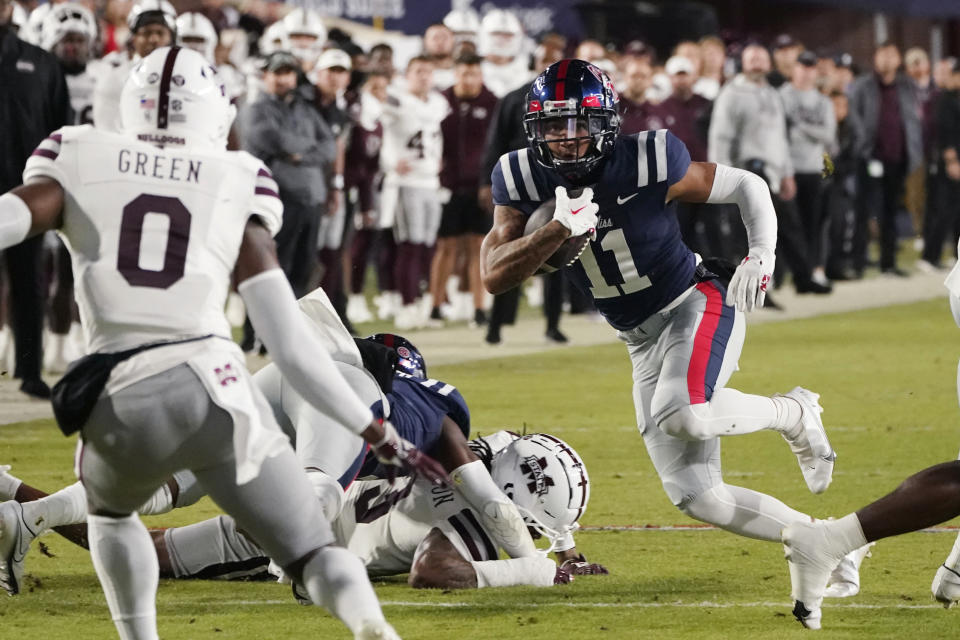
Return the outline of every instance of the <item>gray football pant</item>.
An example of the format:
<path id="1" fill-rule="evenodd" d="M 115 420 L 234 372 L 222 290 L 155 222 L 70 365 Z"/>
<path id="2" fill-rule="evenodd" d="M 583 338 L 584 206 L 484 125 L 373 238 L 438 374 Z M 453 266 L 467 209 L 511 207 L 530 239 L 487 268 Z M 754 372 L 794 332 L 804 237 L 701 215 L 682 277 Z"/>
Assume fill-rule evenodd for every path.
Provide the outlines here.
<path id="1" fill-rule="evenodd" d="M 398 200 L 394 225 L 394 232 L 396 241 L 429 246 L 435 244 L 441 220 L 442 205 L 439 200 L 437 190 L 413 187 L 399 187 Z"/>
<path id="2" fill-rule="evenodd" d="M 232 421 L 228 413 L 215 404 L 189 366 L 182 363 L 112 394 L 101 397 L 85 427 L 78 462 L 78 473 L 85 488 L 90 509 L 125 515 L 138 509 L 173 473 L 186 469 L 193 472 L 202 488 L 280 566 L 287 566 L 313 550 L 334 542 L 334 535 L 291 447 L 264 461 L 256 479 L 238 486 L 232 439 Z M 273 416 L 266 412 L 261 417 L 265 424 L 277 429 Z"/>

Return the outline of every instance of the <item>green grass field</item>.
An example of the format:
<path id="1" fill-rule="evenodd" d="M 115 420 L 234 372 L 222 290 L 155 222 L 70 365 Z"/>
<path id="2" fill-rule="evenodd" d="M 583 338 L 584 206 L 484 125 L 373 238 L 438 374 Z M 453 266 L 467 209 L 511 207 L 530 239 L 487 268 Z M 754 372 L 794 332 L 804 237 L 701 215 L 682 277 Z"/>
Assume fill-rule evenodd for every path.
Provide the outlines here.
<path id="1" fill-rule="evenodd" d="M 960 434 L 955 381 L 960 345 L 945 299 L 931 302 L 750 328 L 739 371 L 730 385 L 746 392 L 770 394 L 801 384 L 821 393 L 825 422 L 839 455 L 833 485 L 822 497 L 809 494 L 787 445 L 774 433 L 761 433 L 724 440 L 725 481 L 764 491 L 818 517 L 842 515 L 894 488 L 907 474 L 957 456 Z M 789 577 L 780 545 L 743 539 L 721 531 L 587 531 L 578 534 L 579 546 L 590 559 L 608 565 L 612 576 L 578 578 L 573 584 L 549 589 L 521 588 L 457 592 L 412 591 L 402 578 L 376 583 L 388 617 L 407 639 L 622 638 L 790 638 L 808 634 L 790 617 Z M 692 524 L 665 497 L 635 427 L 630 396 L 630 366 L 623 346 L 560 349 L 534 357 L 505 358 L 431 369 L 431 374 L 459 386 L 472 408 L 476 433 L 508 428 L 549 431 L 569 441 L 585 459 L 592 479 L 592 499 L 583 521 L 584 526 Z M 834 638 L 956 638 L 960 613 L 940 609 L 928 593 L 933 573 L 953 543 L 953 533 L 919 533 L 879 543 L 862 570 L 862 594 L 851 599 L 826 602 L 823 637 Z M 296 606 L 287 588 L 272 583 L 161 582 L 158 603 L 161 638 L 347 638 L 346 629 L 320 610 Z M 51 558 L 34 551 L 28 559 L 27 591 L 16 598 L 0 598 L 0 638 L 65 638 L 74 640 L 116 637 L 87 553 L 53 534 L 42 538 Z M 0 462 L 14 464 L 13 472 L 41 489 L 52 490 L 71 482 L 73 441 L 63 438 L 49 420 L 0 428 Z M 216 512 L 209 500 L 191 508 L 147 520 L 148 526 L 171 526 L 197 520 Z"/>

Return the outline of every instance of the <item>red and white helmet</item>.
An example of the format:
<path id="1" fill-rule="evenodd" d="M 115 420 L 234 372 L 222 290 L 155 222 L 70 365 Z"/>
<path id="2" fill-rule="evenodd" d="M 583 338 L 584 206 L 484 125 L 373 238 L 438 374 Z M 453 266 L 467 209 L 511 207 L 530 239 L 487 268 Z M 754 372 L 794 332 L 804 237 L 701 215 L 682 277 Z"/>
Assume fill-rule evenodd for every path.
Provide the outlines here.
<path id="1" fill-rule="evenodd" d="M 550 541 L 552 550 L 579 527 L 578 521 L 586 509 L 590 493 L 588 472 L 580 456 L 563 440 L 547 434 L 532 434 L 518 438 L 494 456 L 491 466 L 491 475 L 495 483 L 516 505 L 527 524 Z"/>
<path id="2" fill-rule="evenodd" d="M 211 21 L 202 14 L 195 12 L 188 12 L 178 16 L 176 21 L 177 33 L 177 44 L 185 48 L 193 49 L 203 55 L 209 63 L 213 64 L 215 51 L 218 41 L 217 33 Z"/>
<path id="3" fill-rule="evenodd" d="M 483 18 L 480 24 L 478 47 L 478 53 L 482 56 L 496 55 L 506 57 L 515 57 L 521 53 L 524 33 L 520 21 L 514 13 L 503 9 L 491 9 Z"/>
<path id="4" fill-rule="evenodd" d="M 315 11 L 303 8 L 296 8 L 284 17 L 283 22 L 285 34 L 284 48 L 290 51 L 295 57 L 308 66 L 313 66 L 322 52 L 327 38 L 327 31 L 319 14 Z M 302 42 L 308 38 L 309 44 Z"/>
<path id="5" fill-rule="evenodd" d="M 170 145 L 211 148 L 221 150 L 225 148 L 228 134 L 236 112 L 227 95 L 223 81 L 213 66 L 199 52 L 179 47 L 162 47 L 153 51 L 134 66 L 122 91 L 120 108 L 123 131 L 144 141 L 163 146 Z"/>
<path id="6" fill-rule="evenodd" d="M 465 41 L 476 44 L 478 33 L 480 29 L 480 19 L 478 13 L 473 9 L 468 7 L 463 9 L 454 9 L 445 16 L 442 23 L 453 32 L 455 39 L 458 44 Z"/>
<path id="7" fill-rule="evenodd" d="M 171 3 L 166 0 L 139 0 L 131 9 L 127 17 L 127 25 L 131 33 L 135 33 L 142 24 L 145 19 L 155 16 L 161 18 L 163 23 L 165 24 L 172 34 L 176 34 L 176 21 L 177 15 L 176 10 Z"/>
<path id="8" fill-rule="evenodd" d="M 52 5 L 42 22 L 40 36 L 40 46 L 50 52 L 63 38 L 67 33 L 80 33 L 86 37 L 91 48 L 96 41 L 98 33 L 97 22 L 92 12 L 84 5 L 74 2 Z"/>

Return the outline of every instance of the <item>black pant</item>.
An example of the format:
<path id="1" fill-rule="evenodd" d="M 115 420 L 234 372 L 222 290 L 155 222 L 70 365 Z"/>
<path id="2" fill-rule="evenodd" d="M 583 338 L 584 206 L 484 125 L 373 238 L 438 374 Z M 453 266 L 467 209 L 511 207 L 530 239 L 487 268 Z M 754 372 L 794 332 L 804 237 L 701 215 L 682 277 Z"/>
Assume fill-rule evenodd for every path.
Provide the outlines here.
<path id="1" fill-rule="evenodd" d="M 855 194 L 856 179 L 854 175 L 841 175 L 835 174 L 826 185 L 824 192 L 824 206 L 829 242 L 827 251 L 826 268 L 828 277 L 835 277 L 844 274 L 854 267 L 853 243 L 856 231 Z"/>
<path id="2" fill-rule="evenodd" d="M 5 250 L 5 255 L 9 277 L 11 308 L 10 312 L 16 352 L 16 365 L 14 376 L 25 380 L 32 379 L 39 379 L 42 366 L 42 333 L 45 298 L 42 258 L 43 233 Z"/>
<path id="3" fill-rule="evenodd" d="M 923 259 L 934 265 L 939 266 L 942 254 L 944 242 L 948 240 L 955 241 L 960 219 L 960 181 L 951 180 L 945 173 L 944 163 L 940 162 L 927 174 L 927 204 L 925 213 L 923 234 L 924 242 Z"/>
<path id="4" fill-rule="evenodd" d="M 869 240 L 869 220 L 874 210 L 878 216 L 880 231 L 880 269 L 891 269 L 896 267 L 897 234 L 896 227 L 896 215 L 904 194 L 906 173 L 906 162 L 883 162 L 883 176 L 875 178 L 868 174 L 866 161 L 861 161 L 858 168 L 858 194 L 856 210 L 857 217 L 854 244 L 855 269 L 862 271 L 866 265 Z"/>
<path id="5" fill-rule="evenodd" d="M 819 173 L 797 173 L 795 177 L 797 190 L 796 197 L 796 204 L 800 220 L 805 232 L 805 237 L 808 253 L 808 261 L 813 267 L 825 264 L 824 238 L 825 232 L 823 209 L 823 179 Z"/>
<path id="6" fill-rule="evenodd" d="M 563 272 L 559 270 L 552 273 L 542 275 L 544 291 L 543 310 L 546 321 L 546 331 L 559 329 L 559 321 L 562 311 L 564 280 Z M 497 333 L 503 325 L 515 323 L 522 284 L 506 292 L 494 296 L 488 327 L 488 332 Z"/>
<path id="7" fill-rule="evenodd" d="M 704 257 L 718 257 L 738 263 L 746 254 L 736 234 L 737 226 L 730 221 L 739 214 L 735 206 L 700 203 L 688 203 L 680 202 L 677 206 L 677 216 L 684 243 L 693 251 Z"/>
<path id="8" fill-rule="evenodd" d="M 800 221 L 795 198 L 788 201 L 774 195 L 773 202 L 777 217 L 778 228 L 777 241 L 777 253 L 781 258 L 777 263 L 777 271 L 784 267 L 791 272 L 795 286 L 803 286 L 811 281 L 812 268 L 810 263 L 805 231 Z"/>

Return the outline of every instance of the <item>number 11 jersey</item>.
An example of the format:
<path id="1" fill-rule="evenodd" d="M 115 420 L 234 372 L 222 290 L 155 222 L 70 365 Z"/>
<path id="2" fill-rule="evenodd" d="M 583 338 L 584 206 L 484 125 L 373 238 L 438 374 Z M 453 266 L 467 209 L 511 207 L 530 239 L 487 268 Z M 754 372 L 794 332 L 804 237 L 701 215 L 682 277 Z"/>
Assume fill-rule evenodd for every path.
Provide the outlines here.
<path id="1" fill-rule="evenodd" d="M 599 206 L 597 236 L 566 272 L 574 284 L 592 298 L 597 309 L 614 328 L 627 331 L 665 307 L 692 286 L 696 265 L 696 257 L 682 241 L 673 203 L 666 205 L 666 193 L 670 186 L 683 178 L 690 164 L 690 156 L 684 144 L 665 129 L 618 137 L 611 155 L 605 160 L 598 182 L 593 185 L 594 200 Z M 494 203 L 511 207 L 529 215 L 545 201 L 553 200 L 556 186 L 573 187 L 556 172 L 540 165 L 528 148 L 503 154 L 492 172 L 492 192 Z"/>
<path id="2" fill-rule="evenodd" d="M 66 238 L 72 258 L 77 300 L 89 352 L 114 352 L 150 343 L 210 334 L 230 338 L 230 328 L 224 316 L 225 301 L 247 221 L 255 214 L 274 235 L 282 225 L 282 207 L 273 178 L 261 162 L 245 152 L 181 147 L 161 148 L 129 136 L 81 126 L 62 128 L 43 141 L 28 159 L 23 182 L 42 176 L 56 180 L 66 192 L 60 233 Z"/>

